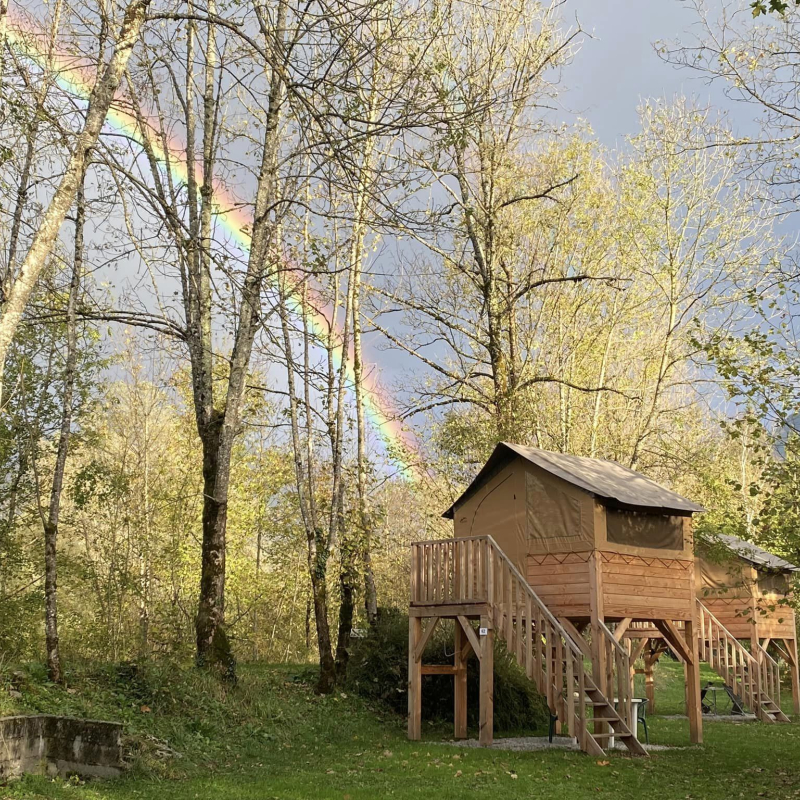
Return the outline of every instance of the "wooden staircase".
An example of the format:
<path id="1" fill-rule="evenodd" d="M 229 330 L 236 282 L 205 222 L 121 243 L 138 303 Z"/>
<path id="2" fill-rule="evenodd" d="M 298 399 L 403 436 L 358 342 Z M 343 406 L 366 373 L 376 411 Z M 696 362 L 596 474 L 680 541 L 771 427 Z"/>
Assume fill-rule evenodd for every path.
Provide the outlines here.
<path id="1" fill-rule="evenodd" d="M 571 634 L 554 616 L 491 537 L 483 536 L 412 544 L 412 605 L 437 605 L 463 627 L 474 648 L 478 637 L 471 621 L 477 614 L 488 616 L 492 624 L 491 634 L 499 636 L 546 701 L 551 713 L 585 752 L 598 756 L 605 755 L 603 744 L 613 738 L 620 741 L 635 755 L 648 755 L 631 731 L 631 700 L 630 661 L 626 649 L 619 644 L 607 627 L 601 624 L 605 658 L 601 675 L 594 675 L 586 663 L 589 655 L 586 643 L 578 633 Z"/>
<path id="2" fill-rule="evenodd" d="M 700 657 L 714 669 L 731 689 L 743 707 L 750 709 L 764 723 L 790 722 L 780 707 L 780 674 L 778 664 L 760 644 L 756 645 L 756 653 L 751 653 L 721 623 L 698 598 L 699 644 Z"/>

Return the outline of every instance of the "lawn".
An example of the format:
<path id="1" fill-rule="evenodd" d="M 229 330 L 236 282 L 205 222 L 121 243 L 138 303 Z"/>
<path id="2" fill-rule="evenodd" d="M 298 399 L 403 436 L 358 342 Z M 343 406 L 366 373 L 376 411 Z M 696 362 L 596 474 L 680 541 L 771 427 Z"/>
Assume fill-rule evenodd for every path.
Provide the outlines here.
<path id="1" fill-rule="evenodd" d="M 0 790 L 0 797 L 87 800 L 297 799 L 368 800 L 385 797 L 404 798 L 578 798 L 591 797 L 726 800 L 733 798 L 800 798 L 800 724 L 774 725 L 706 721 L 704 745 L 689 747 L 687 720 L 651 717 L 651 742 L 682 748 L 656 752 L 646 759 L 634 759 L 617 752 L 601 760 L 578 753 L 559 751 L 520 753 L 458 748 L 443 743 L 449 730 L 426 722 L 424 742 L 410 743 L 405 739 L 404 720 L 382 708 L 372 707 L 347 692 L 320 698 L 311 691 L 312 674 L 305 667 L 242 668 L 239 686 L 230 691 L 190 670 L 172 669 L 120 677 L 105 671 L 76 675 L 71 693 L 31 677 L 13 708 L 7 699 L 0 700 L 0 714 L 18 710 L 46 710 L 125 720 L 134 754 L 131 772 L 119 780 L 84 784 L 29 777 Z M 682 667 L 667 660 L 657 670 L 658 711 L 668 715 L 682 713 Z"/>

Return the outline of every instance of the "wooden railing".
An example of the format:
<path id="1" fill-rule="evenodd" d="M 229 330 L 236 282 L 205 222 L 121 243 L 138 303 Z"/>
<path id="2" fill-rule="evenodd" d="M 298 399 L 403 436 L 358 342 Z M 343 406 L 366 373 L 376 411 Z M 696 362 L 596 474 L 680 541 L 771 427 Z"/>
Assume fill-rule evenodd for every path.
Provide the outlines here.
<path id="1" fill-rule="evenodd" d="M 487 602 L 487 579 L 486 562 L 488 551 L 488 537 L 466 537 L 415 543 L 411 545 L 411 603 L 426 605 L 458 604 Z"/>
<path id="2" fill-rule="evenodd" d="M 605 653 L 605 683 L 603 689 L 605 695 L 616 702 L 618 712 L 627 725 L 631 728 L 632 716 L 632 673 L 630 656 L 626 649 L 605 624 L 601 623 L 600 628 L 603 638 L 602 643 Z"/>
<path id="3" fill-rule="evenodd" d="M 413 543 L 411 562 L 411 603 L 418 605 L 484 604 L 495 631 L 505 642 L 508 652 L 512 654 L 546 700 L 551 712 L 567 725 L 569 735 L 575 737 L 584 750 L 598 754 L 603 752 L 588 730 L 587 723 L 592 717 L 594 708 L 587 700 L 588 693 L 602 691 L 605 676 L 593 677 L 585 663 L 583 651 L 532 589 L 516 567 L 489 536 Z M 630 666 L 621 659 L 622 648 L 615 642 L 611 652 L 615 676 L 629 675 L 626 687 L 617 696 L 626 700 L 620 714 L 605 709 L 604 714 L 618 716 L 617 735 L 629 734 L 630 706 Z M 642 753 L 640 744 L 626 742 L 630 748 Z"/>
<path id="4" fill-rule="evenodd" d="M 761 689 L 760 684 L 761 672 L 755 658 L 744 647 L 719 621 L 707 607 L 698 600 L 699 641 L 700 657 L 715 669 L 741 700 L 742 704 L 761 717 Z"/>
<path id="5" fill-rule="evenodd" d="M 770 656 L 764 647 L 756 643 L 756 648 L 755 657 L 758 664 L 760 675 L 760 686 L 761 692 L 771 699 L 778 708 L 780 708 L 780 668 L 778 662 Z"/>

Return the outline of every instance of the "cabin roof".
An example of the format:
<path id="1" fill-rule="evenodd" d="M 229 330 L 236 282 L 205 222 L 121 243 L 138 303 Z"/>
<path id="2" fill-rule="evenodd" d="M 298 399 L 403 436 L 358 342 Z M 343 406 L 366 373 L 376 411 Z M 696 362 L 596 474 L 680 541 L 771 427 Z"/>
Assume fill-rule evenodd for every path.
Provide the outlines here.
<path id="1" fill-rule="evenodd" d="M 491 456 L 465 491 L 442 516 L 452 519 L 458 506 L 464 502 L 500 469 L 517 456 L 521 457 L 561 479 L 591 494 L 608 506 L 625 509 L 687 516 L 705 509 L 639 473 L 613 461 L 568 455 L 501 441 L 495 448 Z"/>
<path id="2" fill-rule="evenodd" d="M 742 539 L 731 535 L 720 534 L 719 539 L 734 553 L 757 568 L 783 572 L 800 572 L 800 568 L 764 549 Z"/>

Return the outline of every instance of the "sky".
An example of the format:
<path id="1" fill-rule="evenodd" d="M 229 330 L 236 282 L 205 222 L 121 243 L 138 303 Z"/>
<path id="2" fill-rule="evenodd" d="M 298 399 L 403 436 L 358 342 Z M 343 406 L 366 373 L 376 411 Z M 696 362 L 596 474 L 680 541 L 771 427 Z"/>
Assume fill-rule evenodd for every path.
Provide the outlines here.
<path id="1" fill-rule="evenodd" d="M 710 101 L 730 111 L 731 106 L 718 87 L 706 85 L 698 76 L 665 63 L 654 50 L 654 42 L 686 38 L 696 17 L 693 8 L 680 0 L 565 0 L 563 16 L 565 20 L 577 19 L 587 35 L 574 61 L 563 73 L 564 92 L 561 98 L 565 120 L 581 117 L 589 122 L 600 142 L 607 147 L 622 147 L 625 137 L 638 131 L 637 108 L 647 98 L 672 98 L 680 94 L 695 97 L 702 105 Z"/>

